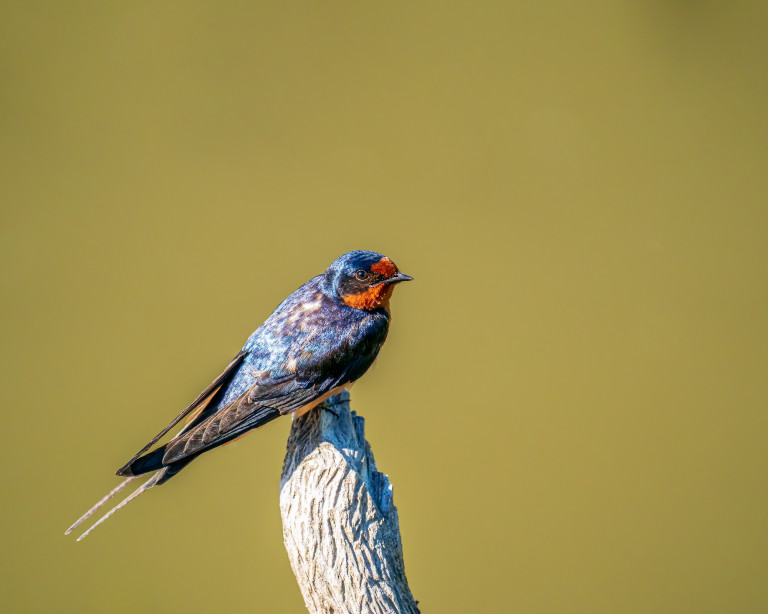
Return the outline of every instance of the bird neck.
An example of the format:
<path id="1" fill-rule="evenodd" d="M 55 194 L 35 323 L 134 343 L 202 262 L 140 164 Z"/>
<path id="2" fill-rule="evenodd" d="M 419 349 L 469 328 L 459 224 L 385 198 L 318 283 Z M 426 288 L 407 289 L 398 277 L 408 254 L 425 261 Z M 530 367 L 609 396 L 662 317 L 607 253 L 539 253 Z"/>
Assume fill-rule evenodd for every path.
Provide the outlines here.
<path id="1" fill-rule="evenodd" d="M 363 292 L 355 294 L 349 294 L 341 297 L 342 301 L 348 306 L 365 311 L 370 311 L 382 307 L 389 313 L 389 302 L 395 285 L 385 284 L 379 284 L 379 285 L 369 288 Z"/>

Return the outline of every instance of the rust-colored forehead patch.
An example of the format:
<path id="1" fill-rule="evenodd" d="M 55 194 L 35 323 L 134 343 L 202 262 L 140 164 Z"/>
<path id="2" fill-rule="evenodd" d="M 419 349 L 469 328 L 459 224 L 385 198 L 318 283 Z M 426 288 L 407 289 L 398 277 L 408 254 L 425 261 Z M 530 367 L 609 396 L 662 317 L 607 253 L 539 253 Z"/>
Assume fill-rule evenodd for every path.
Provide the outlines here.
<path id="1" fill-rule="evenodd" d="M 397 268 L 393 262 L 387 257 L 382 257 L 379 261 L 373 264 L 370 268 L 371 272 L 383 274 L 385 277 L 389 278 L 397 272 Z"/>

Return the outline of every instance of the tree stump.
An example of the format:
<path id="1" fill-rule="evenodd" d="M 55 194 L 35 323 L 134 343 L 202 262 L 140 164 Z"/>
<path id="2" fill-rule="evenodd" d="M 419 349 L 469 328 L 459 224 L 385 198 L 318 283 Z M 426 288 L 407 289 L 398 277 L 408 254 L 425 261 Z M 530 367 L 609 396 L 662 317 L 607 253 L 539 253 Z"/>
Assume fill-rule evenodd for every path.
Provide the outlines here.
<path id="1" fill-rule="evenodd" d="M 311 614 L 366 614 L 393 613 L 418 614 L 419 610 L 409 588 L 404 569 L 398 514 L 392 498 L 392 488 L 386 476 L 377 471 L 372 452 L 364 436 L 364 419 L 350 410 L 348 393 L 344 391 L 293 422 L 288 442 L 280 484 L 280 502 L 285 546 L 306 605 Z"/>

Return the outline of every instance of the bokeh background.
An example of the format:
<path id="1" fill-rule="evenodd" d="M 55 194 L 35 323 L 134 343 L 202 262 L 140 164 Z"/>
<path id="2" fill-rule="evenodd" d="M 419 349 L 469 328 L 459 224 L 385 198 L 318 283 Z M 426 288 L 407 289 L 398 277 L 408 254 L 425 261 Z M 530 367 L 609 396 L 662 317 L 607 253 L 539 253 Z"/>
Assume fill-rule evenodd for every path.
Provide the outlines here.
<path id="1" fill-rule="evenodd" d="M 768 296 L 768 13 L 765 2 L 251 2 L 6 2 L 0 5 L 0 169 L 2 300 L 2 515 L 0 592 L 5 612 L 304 612 L 281 540 L 277 487 L 290 421 L 280 421 L 191 465 L 180 477 L 132 504 L 80 544 L 62 530 L 118 481 L 112 472 L 209 383 L 283 297 L 348 249 L 384 251 L 417 281 L 396 291 L 392 332 L 376 367 L 353 389 L 353 405 L 364 417 L 378 464 L 395 485 L 409 582 L 424 612 L 715 613 L 768 611 L 768 365 L 766 303 Z"/>

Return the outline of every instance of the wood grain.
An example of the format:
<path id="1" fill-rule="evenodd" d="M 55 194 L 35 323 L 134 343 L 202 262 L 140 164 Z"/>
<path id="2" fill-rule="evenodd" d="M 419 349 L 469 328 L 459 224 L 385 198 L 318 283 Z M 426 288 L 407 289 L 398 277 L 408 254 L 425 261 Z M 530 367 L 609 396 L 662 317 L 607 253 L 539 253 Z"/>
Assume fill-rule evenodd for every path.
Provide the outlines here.
<path id="1" fill-rule="evenodd" d="M 329 400 L 311 412 L 294 420 L 288 441 L 280 485 L 280 500 L 285 546 L 307 608 L 311 614 L 411 613 L 418 614 L 419 610 L 409 588 L 404 569 L 398 514 L 392 498 L 392 488 L 386 476 L 377 471 L 372 452 L 364 437 L 364 420 L 349 409 L 349 393 L 345 391 Z"/>

